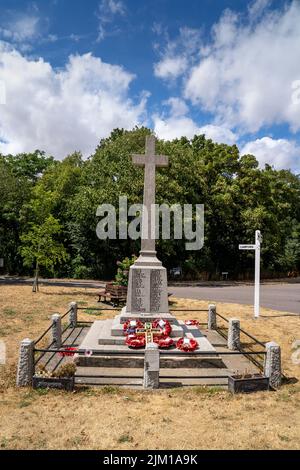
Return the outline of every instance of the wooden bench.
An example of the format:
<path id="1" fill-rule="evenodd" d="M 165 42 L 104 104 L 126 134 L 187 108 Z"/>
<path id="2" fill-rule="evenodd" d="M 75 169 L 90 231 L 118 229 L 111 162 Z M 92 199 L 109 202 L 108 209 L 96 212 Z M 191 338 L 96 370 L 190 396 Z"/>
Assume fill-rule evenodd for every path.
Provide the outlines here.
<path id="1" fill-rule="evenodd" d="M 106 302 L 111 303 L 114 305 L 118 305 L 121 303 L 126 302 L 127 294 L 127 286 L 122 286 L 116 285 L 112 283 L 107 283 L 104 289 L 103 289 L 98 292 L 98 296 L 99 296 L 98 302 Z"/>

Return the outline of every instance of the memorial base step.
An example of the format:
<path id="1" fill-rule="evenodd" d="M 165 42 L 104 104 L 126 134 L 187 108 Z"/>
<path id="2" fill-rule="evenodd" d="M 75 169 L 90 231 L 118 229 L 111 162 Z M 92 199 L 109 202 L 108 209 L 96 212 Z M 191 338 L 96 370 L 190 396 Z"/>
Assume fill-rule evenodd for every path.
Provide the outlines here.
<path id="1" fill-rule="evenodd" d="M 109 352 L 104 352 L 100 354 L 98 350 L 97 355 L 87 356 L 80 354 L 75 354 L 75 363 L 80 367 L 99 367 L 122 368 L 128 369 L 129 368 L 144 368 L 144 355 L 138 355 L 130 354 L 126 356 L 122 355 L 119 356 L 115 355 L 109 355 Z M 166 368 L 175 369 L 183 368 L 212 369 L 221 369 L 225 367 L 223 360 L 220 356 L 201 356 L 203 355 L 196 356 L 176 357 L 176 354 L 172 355 L 164 356 L 163 351 L 161 351 L 160 360 L 160 369 Z"/>
<path id="2" fill-rule="evenodd" d="M 123 386 L 133 388 L 142 388 L 143 384 L 143 368 L 131 368 L 126 370 L 107 367 L 78 367 L 75 378 L 76 385 L 91 385 L 95 386 L 100 385 Z M 173 368 L 160 369 L 160 388 L 184 386 L 214 386 L 227 387 L 228 383 L 228 377 L 229 371 L 226 369 L 197 369 L 193 368 L 185 369 L 179 369 L 175 372 Z"/>

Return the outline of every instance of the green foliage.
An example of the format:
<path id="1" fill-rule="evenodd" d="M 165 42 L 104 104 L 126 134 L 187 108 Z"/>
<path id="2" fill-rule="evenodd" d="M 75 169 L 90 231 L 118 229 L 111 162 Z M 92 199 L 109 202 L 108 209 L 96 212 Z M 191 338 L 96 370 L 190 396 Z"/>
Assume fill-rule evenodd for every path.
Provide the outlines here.
<path id="1" fill-rule="evenodd" d="M 77 368 L 75 363 L 73 362 L 67 362 L 63 364 L 55 371 L 50 371 L 42 364 L 38 366 L 36 373 L 37 376 L 51 378 L 51 377 L 56 378 L 69 378 L 74 376 Z"/>
<path id="2" fill-rule="evenodd" d="M 74 362 L 68 362 L 70 363 L 66 363 L 60 366 L 56 372 L 52 374 L 55 377 L 61 378 L 66 377 L 73 377 L 75 374 L 76 370 L 76 366 Z"/>
<path id="3" fill-rule="evenodd" d="M 3 157 L 5 161 L 10 168 L 15 177 L 20 178 L 25 178 L 33 182 L 37 181 L 39 175 L 43 173 L 50 166 L 55 164 L 53 157 L 46 157 L 44 152 L 37 150 L 35 152 L 27 154 L 25 153 L 19 154 L 15 156 L 10 155 Z"/>
<path id="4" fill-rule="evenodd" d="M 278 255 L 277 260 L 277 264 L 282 267 L 286 271 L 297 271 L 299 266 L 300 254 L 300 224 L 294 219 L 291 223 L 291 233 L 290 238 L 287 239 L 285 243 L 283 252 Z"/>
<path id="5" fill-rule="evenodd" d="M 50 214 L 41 225 L 31 224 L 30 230 L 22 235 L 20 236 L 22 244 L 20 248 L 20 252 L 25 266 L 30 267 L 34 264 L 38 265 L 40 267 L 44 267 L 51 271 L 56 264 L 60 264 L 68 259 L 68 255 L 65 248 L 62 243 L 58 242 L 54 237 L 61 233 L 62 228 L 57 219 L 56 219 Z"/>
<path id="6" fill-rule="evenodd" d="M 118 267 L 117 272 L 114 283 L 116 285 L 123 286 L 127 286 L 128 284 L 129 270 L 131 265 L 133 265 L 137 258 L 134 254 L 131 258 L 127 257 L 125 258 L 121 261 L 117 261 L 117 265 Z"/>

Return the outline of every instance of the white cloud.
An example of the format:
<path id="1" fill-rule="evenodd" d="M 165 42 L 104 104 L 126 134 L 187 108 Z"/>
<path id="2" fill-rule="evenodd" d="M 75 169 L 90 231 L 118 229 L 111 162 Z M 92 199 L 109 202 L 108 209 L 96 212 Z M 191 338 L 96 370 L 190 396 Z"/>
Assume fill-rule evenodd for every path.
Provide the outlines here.
<path id="1" fill-rule="evenodd" d="M 187 60 L 183 57 L 166 57 L 154 66 L 154 73 L 157 77 L 165 79 L 174 79 L 183 74 L 187 67 Z"/>
<path id="2" fill-rule="evenodd" d="M 248 7 L 249 15 L 250 19 L 254 20 L 258 18 L 265 10 L 269 5 L 271 5 L 272 0 L 254 0 Z"/>
<path id="3" fill-rule="evenodd" d="M 193 68 L 188 78 L 184 84 L 184 97 L 190 100 L 195 105 L 214 114 L 216 123 L 231 128 L 238 127 L 240 132 L 255 132 L 264 126 L 287 122 L 294 133 L 300 130 L 300 107 L 292 99 L 292 83 L 300 77 L 299 45 L 300 41 L 300 2 L 294 1 L 284 7 L 283 11 L 275 10 L 265 10 L 268 1 L 259 0 L 251 5 L 248 21 L 229 11 L 225 11 L 219 22 L 212 28 L 212 40 L 201 48 L 201 59 Z"/>
<path id="4" fill-rule="evenodd" d="M 199 128 L 199 133 L 201 134 L 205 134 L 207 138 L 211 139 L 215 142 L 221 143 L 225 143 L 229 145 L 232 145 L 237 143 L 238 136 L 228 128 L 211 124 L 208 124 L 203 126 Z"/>
<path id="5" fill-rule="evenodd" d="M 193 54 L 200 48 L 200 43 L 201 31 L 196 29 L 185 27 L 179 28 L 179 35 L 177 39 L 170 40 L 168 34 L 167 30 L 163 28 L 161 24 L 155 23 L 152 28 L 153 32 L 160 36 L 163 36 L 166 44 L 163 50 L 160 54 L 161 58 L 158 62 L 154 64 L 154 73 L 156 77 L 164 79 L 175 79 L 185 73 L 193 61 Z M 159 45 L 156 42 L 155 49 L 159 50 Z"/>
<path id="6" fill-rule="evenodd" d="M 262 167 L 267 163 L 273 166 L 277 169 L 290 169 L 300 172 L 300 147 L 295 142 L 284 139 L 273 139 L 269 137 L 264 137 L 247 143 L 241 150 L 241 155 L 248 154 L 253 154 L 257 159 Z"/>
<path id="7" fill-rule="evenodd" d="M 164 118 L 156 114 L 153 115 L 154 131 L 158 137 L 167 140 L 171 140 L 182 137 L 192 138 L 194 135 L 205 134 L 206 138 L 211 139 L 215 142 L 231 145 L 236 144 L 237 138 L 235 134 L 230 130 L 219 126 L 211 125 L 199 126 L 190 118 L 186 116 L 179 116 Z"/>
<path id="8" fill-rule="evenodd" d="M 132 128 L 133 126 L 143 122 L 145 106 L 147 95 L 142 96 L 136 105 L 128 96 L 129 86 L 134 76 L 119 66 L 107 64 L 90 54 L 79 56 L 71 56 L 65 67 L 57 71 L 42 59 L 36 60 L 29 60 L 16 51 L 0 43 L 0 78 L 6 85 L 6 104 L 0 107 L 0 153 L 14 153 L 34 150 L 38 148 L 52 154 L 57 158 L 61 158 L 76 150 L 82 151 L 84 155 L 89 155 L 95 148 L 101 138 L 107 136 L 116 127 Z"/>
<path id="9" fill-rule="evenodd" d="M 104 10 L 109 11 L 112 15 L 119 14 L 125 14 L 125 7 L 122 1 L 118 0 L 104 0 L 101 2 L 104 9 Z"/>
<path id="10" fill-rule="evenodd" d="M 97 41 L 99 42 L 105 38 L 109 34 L 111 34 L 116 31 L 110 24 L 115 20 L 116 17 L 121 17 L 125 16 L 126 12 L 126 8 L 122 0 L 101 0 L 99 4 L 97 13 L 96 14 L 98 18 L 99 22 L 98 29 L 98 36 Z M 110 32 L 108 32 L 108 25 L 110 25 Z"/>
<path id="11" fill-rule="evenodd" d="M 16 15 L 9 12 L 3 16 L 0 27 L 0 34 L 3 39 L 15 43 L 22 43 L 27 41 L 31 41 L 36 38 L 39 34 L 40 21 L 39 17 L 35 14 L 18 14 Z"/>
<path id="12" fill-rule="evenodd" d="M 177 97 L 171 97 L 162 104 L 164 104 L 170 107 L 170 109 L 169 114 L 173 116 L 181 116 L 187 114 L 189 110 L 187 105 L 184 100 L 181 99 Z"/>
<path id="13" fill-rule="evenodd" d="M 228 9 L 224 11 L 221 21 L 213 26 L 212 32 L 214 39 L 214 47 L 219 48 L 226 46 L 228 47 L 232 45 L 236 39 L 236 31 L 238 20 L 238 15 Z"/>
<path id="14" fill-rule="evenodd" d="M 152 117 L 154 124 L 154 130 L 158 137 L 167 140 L 172 140 L 184 136 L 191 139 L 196 134 L 205 134 L 207 138 L 209 138 L 216 142 L 222 143 L 226 143 L 230 145 L 235 144 L 237 140 L 237 136 L 229 129 L 223 127 L 210 124 L 199 127 L 191 118 L 187 116 L 188 112 L 188 108 L 186 104 L 182 99 L 176 97 L 172 97 L 164 103 L 170 107 L 169 112 L 167 116 L 163 115 L 155 114 Z"/>
<path id="15" fill-rule="evenodd" d="M 193 120 L 187 117 L 183 116 L 171 117 L 165 119 L 157 114 L 153 115 L 154 129 L 155 133 L 159 138 L 167 140 L 172 140 L 184 136 L 188 138 L 192 138 L 197 132 L 197 127 Z"/>

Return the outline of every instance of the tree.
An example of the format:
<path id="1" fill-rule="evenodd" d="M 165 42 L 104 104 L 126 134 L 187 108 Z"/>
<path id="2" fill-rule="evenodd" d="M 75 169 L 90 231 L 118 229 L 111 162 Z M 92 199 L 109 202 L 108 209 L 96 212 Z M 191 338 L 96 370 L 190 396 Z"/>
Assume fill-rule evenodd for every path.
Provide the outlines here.
<path id="1" fill-rule="evenodd" d="M 31 227 L 29 231 L 21 236 L 21 240 L 22 244 L 20 248 L 20 253 L 23 258 L 25 266 L 32 267 L 33 263 L 35 266 L 35 277 L 32 290 L 35 292 L 39 290 L 39 270 L 42 267 L 52 270 L 56 264 L 60 264 L 68 259 L 67 253 L 62 243 L 59 242 L 54 238 L 61 233 L 62 228 L 58 220 L 51 215 L 49 215 L 41 225 L 31 224 Z"/>
<path id="2" fill-rule="evenodd" d="M 4 156 L 0 154 L 0 257 L 5 258 L 5 264 L 7 272 L 16 273 L 24 273 L 24 269 L 19 252 L 20 240 L 20 235 L 26 227 L 26 221 L 23 215 L 24 209 L 29 202 L 34 188 L 38 181 L 41 177 L 44 170 L 53 164 L 53 157 L 46 157 L 43 152 L 37 151 L 31 154 L 19 154 L 15 156 L 11 155 Z"/>
<path id="3" fill-rule="evenodd" d="M 290 226 L 291 224 L 291 233 L 289 238 L 287 238 L 285 244 L 283 252 L 278 255 L 277 259 L 278 265 L 287 271 L 291 272 L 295 272 L 297 273 L 300 268 L 300 224 L 296 220 L 292 220 Z"/>
<path id="4" fill-rule="evenodd" d="M 34 151 L 36 152 L 30 153 L 25 153 L 17 154 L 16 156 L 8 155 L 4 157 L 5 161 L 11 169 L 15 177 L 23 177 L 32 182 L 36 182 L 46 169 L 55 164 L 54 158 L 45 156 L 45 152 L 38 150 Z"/>
<path id="5" fill-rule="evenodd" d="M 22 269 L 22 262 L 18 252 L 18 248 L 20 243 L 19 235 L 21 230 L 20 213 L 24 204 L 30 199 L 31 184 L 23 177 L 16 177 L 11 168 L 7 163 L 4 158 L 0 156 L 0 257 L 5 258 L 5 265 L 7 272 L 20 272 Z"/>

